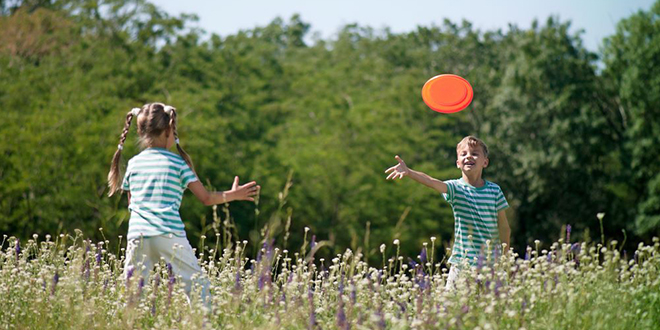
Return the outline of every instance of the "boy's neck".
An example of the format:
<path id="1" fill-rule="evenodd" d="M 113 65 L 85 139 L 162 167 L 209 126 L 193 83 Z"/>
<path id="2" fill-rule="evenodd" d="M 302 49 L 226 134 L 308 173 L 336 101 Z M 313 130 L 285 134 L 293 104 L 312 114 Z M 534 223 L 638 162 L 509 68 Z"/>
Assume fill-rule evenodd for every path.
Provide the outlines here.
<path id="1" fill-rule="evenodd" d="M 468 173 L 462 172 L 462 179 L 467 183 L 472 186 L 477 188 L 482 187 L 485 183 L 485 182 L 482 178 L 481 173 Z"/>

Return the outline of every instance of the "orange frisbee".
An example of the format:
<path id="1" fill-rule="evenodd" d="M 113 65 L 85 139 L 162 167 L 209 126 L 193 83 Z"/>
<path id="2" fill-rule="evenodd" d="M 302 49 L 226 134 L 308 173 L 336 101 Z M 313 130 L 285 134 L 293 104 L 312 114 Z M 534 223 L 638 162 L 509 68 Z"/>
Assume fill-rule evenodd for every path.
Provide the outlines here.
<path id="1" fill-rule="evenodd" d="M 471 102 L 473 98 L 473 89 L 467 80 L 457 75 L 451 74 L 442 74 L 429 79 L 424 85 L 422 89 L 422 97 L 427 106 L 433 110 L 442 113 L 452 113 L 460 111 L 466 108 Z"/>

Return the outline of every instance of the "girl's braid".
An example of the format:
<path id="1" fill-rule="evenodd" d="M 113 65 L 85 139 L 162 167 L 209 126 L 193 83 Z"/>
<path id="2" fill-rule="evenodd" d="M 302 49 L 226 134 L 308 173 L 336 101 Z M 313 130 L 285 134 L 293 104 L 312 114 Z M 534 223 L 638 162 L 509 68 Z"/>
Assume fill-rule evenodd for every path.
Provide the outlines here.
<path id="1" fill-rule="evenodd" d="M 118 150 L 123 150 L 123 146 L 127 137 L 132 120 L 134 116 L 132 111 L 128 113 L 126 117 L 125 125 L 121 134 L 119 143 Z"/>
<path id="2" fill-rule="evenodd" d="M 186 162 L 193 172 L 195 173 L 195 170 L 191 159 L 181 146 L 179 142 L 176 121 L 177 116 L 175 108 L 171 108 L 170 117 L 170 126 L 172 129 L 173 134 L 175 139 L 176 146 L 179 154 Z"/>
<path id="3" fill-rule="evenodd" d="M 116 152 L 113 156 L 111 164 L 111 168 L 108 174 L 108 181 L 109 191 L 108 195 L 111 196 L 119 190 L 121 185 L 122 175 L 120 167 L 121 154 L 132 120 L 135 116 L 136 111 L 132 110 L 127 113 L 125 123 Z"/>

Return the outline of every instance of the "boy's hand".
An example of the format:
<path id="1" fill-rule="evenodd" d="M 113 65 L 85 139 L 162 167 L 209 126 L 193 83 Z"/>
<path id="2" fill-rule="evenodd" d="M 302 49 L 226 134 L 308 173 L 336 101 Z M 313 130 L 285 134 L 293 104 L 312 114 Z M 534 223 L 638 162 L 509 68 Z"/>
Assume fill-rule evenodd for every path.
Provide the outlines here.
<path id="1" fill-rule="evenodd" d="M 405 176 L 409 175 L 410 174 L 410 170 L 402 159 L 397 155 L 395 158 L 398 162 L 398 164 L 392 167 L 388 168 L 385 172 L 386 173 L 391 173 L 387 176 L 386 180 L 398 178 L 401 179 Z"/>
<path id="2" fill-rule="evenodd" d="M 239 200 L 254 201 L 253 195 L 254 196 L 258 195 L 260 190 L 260 186 L 254 181 L 248 183 L 244 185 L 239 185 L 239 177 L 236 175 L 231 189 L 228 193 L 231 197 L 231 200 Z"/>

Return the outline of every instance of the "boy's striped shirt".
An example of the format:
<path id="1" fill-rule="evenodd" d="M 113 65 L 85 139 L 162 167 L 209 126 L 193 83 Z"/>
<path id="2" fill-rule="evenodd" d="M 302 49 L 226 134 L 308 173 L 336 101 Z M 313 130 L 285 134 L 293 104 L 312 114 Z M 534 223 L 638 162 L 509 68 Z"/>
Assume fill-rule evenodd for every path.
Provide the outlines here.
<path id="1" fill-rule="evenodd" d="M 122 187 L 123 191 L 130 191 L 131 196 L 129 205 L 130 215 L 127 239 L 133 239 L 141 237 L 148 237 L 166 234 L 173 234 L 180 237 L 185 237 L 184 225 L 179 214 L 179 210 L 184 191 L 190 183 L 198 180 L 186 162 L 178 155 L 162 148 L 148 148 L 129 160 L 126 173 L 123 180 Z"/>
<path id="2" fill-rule="evenodd" d="M 480 254 L 486 255 L 486 241 L 491 240 L 491 248 L 500 245 L 497 213 L 501 210 L 507 208 L 508 204 L 501 189 L 497 184 L 484 180 L 484 185 L 478 188 L 468 184 L 462 179 L 444 181 L 448 188 L 448 192 L 442 195 L 452 206 L 455 220 L 454 233 L 454 243 L 449 263 L 454 264 L 461 264 L 465 258 L 471 265 L 475 265 L 477 259 Z"/>

